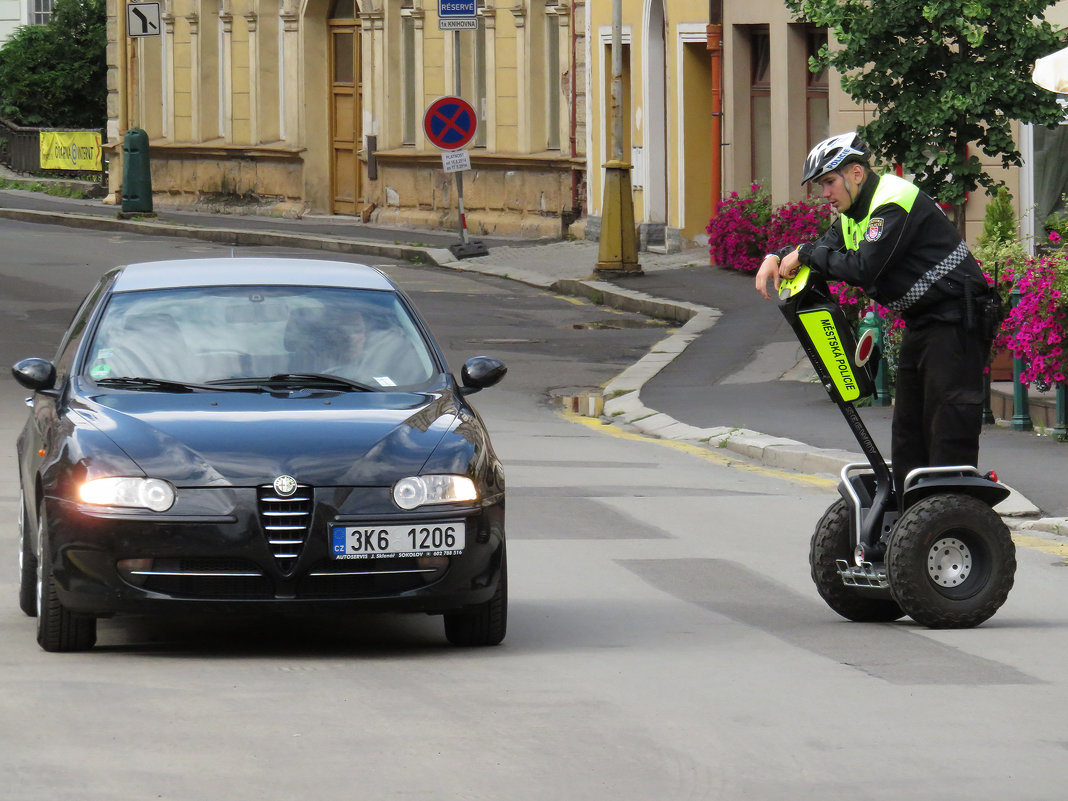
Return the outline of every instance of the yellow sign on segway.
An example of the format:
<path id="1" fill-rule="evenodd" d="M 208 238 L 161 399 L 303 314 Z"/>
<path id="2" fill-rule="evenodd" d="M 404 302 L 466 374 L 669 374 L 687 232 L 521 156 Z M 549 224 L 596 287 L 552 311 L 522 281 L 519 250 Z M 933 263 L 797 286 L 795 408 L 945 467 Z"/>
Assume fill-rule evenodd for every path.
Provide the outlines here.
<path id="1" fill-rule="evenodd" d="M 800 312 L 798 316 L 818 355 L 830 376 L 842 400 L 847 402 L 856 400 L 861 397 L 860 389 L 852 368 L 847 350 L 840 337 L 830 310 L 822 308 L 817 308 L 812 310 Z"/>

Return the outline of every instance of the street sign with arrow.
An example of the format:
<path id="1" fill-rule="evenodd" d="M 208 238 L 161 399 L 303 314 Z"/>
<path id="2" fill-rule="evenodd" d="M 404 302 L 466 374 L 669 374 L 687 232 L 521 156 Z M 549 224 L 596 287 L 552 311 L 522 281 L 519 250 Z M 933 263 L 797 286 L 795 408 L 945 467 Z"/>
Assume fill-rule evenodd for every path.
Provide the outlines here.
<path id="1" fill-rule="evenodd" d="M 132 3 L 127 5 L 127 32 L 130 37 L 160 36 L 161 32 L 159 2 L 149 2 L 147 3 Z"/>

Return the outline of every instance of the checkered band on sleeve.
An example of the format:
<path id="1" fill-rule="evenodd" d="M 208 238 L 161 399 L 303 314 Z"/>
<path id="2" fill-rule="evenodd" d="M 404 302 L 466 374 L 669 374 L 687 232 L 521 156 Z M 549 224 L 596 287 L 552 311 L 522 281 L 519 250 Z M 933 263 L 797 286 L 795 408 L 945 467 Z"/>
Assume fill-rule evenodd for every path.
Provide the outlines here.
<path id="1" fill-rule="evenodd" d="M 967 256 L 969 252 L 966 242 L 961 241 L 955 250 L 948 255 L 943 261 L 929 270 L 900 298 L 887 304 L 889 308 L 900 312 L 906 310 L 919 301 L 928 290 L 938 281 L 947 275 L 960 265 Z"/>

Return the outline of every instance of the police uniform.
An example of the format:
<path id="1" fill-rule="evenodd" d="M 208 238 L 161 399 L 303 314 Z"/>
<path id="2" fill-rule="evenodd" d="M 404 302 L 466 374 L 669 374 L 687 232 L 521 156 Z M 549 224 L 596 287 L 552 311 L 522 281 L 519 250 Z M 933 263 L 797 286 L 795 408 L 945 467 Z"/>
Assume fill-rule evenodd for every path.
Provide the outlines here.
<path id="1" fill-rule="evenodd" d="M 990 333 L 984 330 L 978 311 L 992 294 L 980 269 L 957 230 L 931 197 L 898 176 L 869 173 L 857 196 L 821 239 L 799 247 L 799 261 L 829 279 L 861 287 L 870 298 L 898 312 L 907 324 L 899 355 L 892 429 L 892 466 L 899 491 L 908 472 L 914 468 L 937 465 L 977 465 L 984 396 L 983 374 L 990 347 Z"/>

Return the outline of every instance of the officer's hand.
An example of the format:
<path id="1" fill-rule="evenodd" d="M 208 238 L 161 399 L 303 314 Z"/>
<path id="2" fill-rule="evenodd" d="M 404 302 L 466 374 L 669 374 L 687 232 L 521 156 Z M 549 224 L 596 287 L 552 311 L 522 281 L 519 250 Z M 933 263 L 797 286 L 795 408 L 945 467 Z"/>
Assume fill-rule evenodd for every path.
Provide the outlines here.
<path id="1" fill-rule="evenodd" d="M 773 254 L 769 254 L 762 262 L 755 276 L 755 286 L 757 291 L 766 299 L 771 299 L 767 286 L 768 281 L 772 279 L 774 288 L 777 294 L 780 282 L 780 263 L 778 257 Z"/>
<path id="2" fill-rule="evenodd" d="M 798 251 L 794 250 L 783 257 L 778 266 L 778 276 L 786 278 L 792 278 L 797 272 L 800 266 Z"/>

